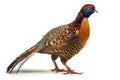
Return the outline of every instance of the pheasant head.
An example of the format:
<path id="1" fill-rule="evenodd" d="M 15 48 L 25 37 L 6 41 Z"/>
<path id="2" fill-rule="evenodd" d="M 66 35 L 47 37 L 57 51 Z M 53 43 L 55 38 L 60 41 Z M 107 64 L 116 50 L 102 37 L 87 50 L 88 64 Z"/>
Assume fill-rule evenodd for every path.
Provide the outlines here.
<path id="1" fill-rule="evenodd" d="M 94 8 L 96 7 L 92 4 L 85 4 L 81 9 L 74 21 L 67 25 L 69 25 L 69 30 L 74 31 L 72 32 L 77 32 L 75 31 L 81 27 L 79 26 L 81 23 L 83 19 L 83 18 L 87 18 L 91 16 L 89 15 L 91 15 L 95 12 L 99 12 Z"/>

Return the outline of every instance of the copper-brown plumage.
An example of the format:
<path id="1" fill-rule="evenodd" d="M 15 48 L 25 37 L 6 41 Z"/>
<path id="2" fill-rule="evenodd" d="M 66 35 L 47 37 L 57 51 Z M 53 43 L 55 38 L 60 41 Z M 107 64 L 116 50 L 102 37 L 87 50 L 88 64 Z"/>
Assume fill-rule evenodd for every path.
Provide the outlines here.
<path id="1" fill-rule="evenodd" d="M 59 26 L 49 31 L 39 42 L 29 49 L 16 58 L 8 67 L 7 70 L 7 72 L 11 73 L 16 65 L 21 62 L 21 64 L 17 71 L 18 72 L 21 67 L 31 56 L 32 55 L 35 53 L 51 54 L 51 57 L 53 62 L 55 66 L 55 69 L 52 70 L 58 72 L 63 72 L 65 71 L 67 75 L 67 73 L 76 74 L 82 74 L 77 72 L 76 72 L 70 69 L 70 68 L 66 63 L 68 60 L 72 58 L 75 54 L 79 53 L 79 52 L 85 45 L 89 37 L 90 30 L 89 25 L 88 18 L 91 14 L 95 12 L 95 6 L 91 4 L 87 4 L 85 5 L 84 5 L 78 14 L 76 18 L 73 22 L 70 23 L 65 25 Z M 62 63 L 66 68 L 66 70 L 60 69 L 59 68 L 56 63 L 55 61 L 59 56 L 60 58 Z"/>
<path id="2" fill-rule="evenodd" d="M 84 46 L 89 37 L 90 33 L 90 29 L 88 19 L 86 18 L 85 17 L 82 21 L 81 25 L 79 26 L 82 28 L 77 31 L 76 32 L 77 36 L 78 34 L 79 41 L 83 44 L 80 44 Z"/>

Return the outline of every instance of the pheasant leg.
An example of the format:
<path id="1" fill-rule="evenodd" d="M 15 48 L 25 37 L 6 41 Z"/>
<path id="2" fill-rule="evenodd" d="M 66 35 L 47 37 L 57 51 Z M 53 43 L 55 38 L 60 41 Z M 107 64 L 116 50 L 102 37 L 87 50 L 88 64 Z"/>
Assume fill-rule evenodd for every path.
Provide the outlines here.
<path id="1" fill-rule="evenodd" d="M 80 74 L 80 75 L 84 73 L 82 72 L 75 72 L 74 70 L 70 70 L 72 69 L 65 63 L 62 64 L 66 67 L 67 70 L 66 73 L 63 74 Z"/>
<path id="2" fill-rule="evenodd" d="M 59 69 L 59 67 L 57 65 L 56 61 L 54 59 L 53 62 L 55 66 L 54 70 L 53 68 L 52 71 L 59 72 L 65 72 L 67 71 L 63 69 Z"/>

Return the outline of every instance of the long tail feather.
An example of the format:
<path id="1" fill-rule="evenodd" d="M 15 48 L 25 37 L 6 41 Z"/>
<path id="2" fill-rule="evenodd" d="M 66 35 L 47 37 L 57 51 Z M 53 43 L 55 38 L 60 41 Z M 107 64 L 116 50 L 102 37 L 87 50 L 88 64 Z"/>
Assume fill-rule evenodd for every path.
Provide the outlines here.
<path id="1" fill-rule="evenodd" d="M 32 47 L 23 53 L 19 56 L 8 66 L 7 71 L 9 73 L 11 73 L 17 64 L 21 62 L 21 63 L 17 71 L 17 73 L 22 66 L 34 53 L 38 51 L 36 47 L 32 46 L 34 47 Z"/>
<path id="2" fill-rule="evenodd" d="M 27 56 L 20 64 L 20 65 L 17 70 L 16 73 L 19 72 L 20 69 L 25 62 L 31 57 L 33 56 L 31 55 L 29 56 Z"/>

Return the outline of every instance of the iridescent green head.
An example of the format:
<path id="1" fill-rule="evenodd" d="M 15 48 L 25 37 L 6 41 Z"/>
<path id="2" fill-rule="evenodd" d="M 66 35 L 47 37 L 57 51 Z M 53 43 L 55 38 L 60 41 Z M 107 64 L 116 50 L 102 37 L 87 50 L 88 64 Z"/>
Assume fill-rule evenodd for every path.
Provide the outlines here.
<path id="1" fill-rule="evenodd" d="M 80 12 L 78 13 L 83 15 L 83 17 L 87 17 L 87 18 L 92 14 L 95 12 L 98 12 L 95 10 L 95 6 L 92 4 L 87 4 L 82 7 Z"/>

